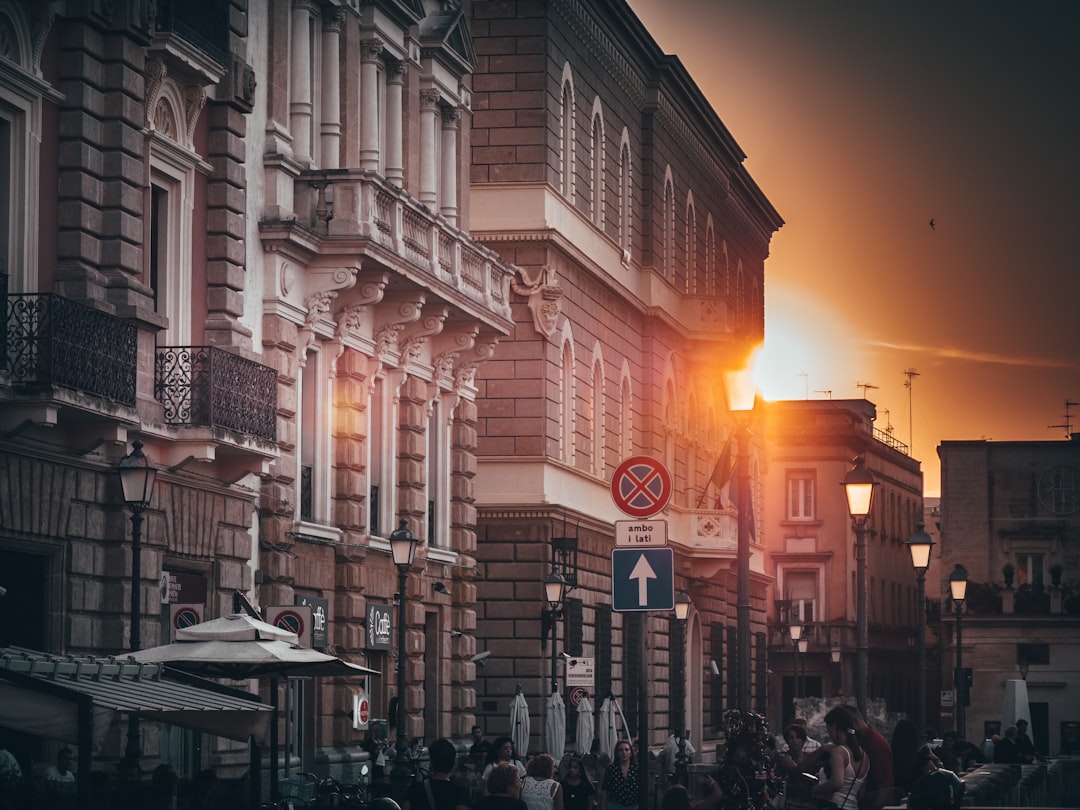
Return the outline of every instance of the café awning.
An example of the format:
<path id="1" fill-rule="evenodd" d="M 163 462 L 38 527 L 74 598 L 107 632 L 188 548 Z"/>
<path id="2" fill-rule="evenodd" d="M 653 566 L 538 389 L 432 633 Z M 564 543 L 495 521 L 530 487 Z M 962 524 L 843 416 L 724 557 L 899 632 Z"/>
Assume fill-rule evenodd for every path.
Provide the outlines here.
<path id="1" fill-rule="evenodd" d="M 21 648 L 0 648 L 0 725 L 32 734 L 79 744 L 89 741 L 98 748 L 116 714 L 133 715 L 236 740 L 263 742 L 268 735 L 273 708 L 246 692 L 172 670 L 161 664 L 138 663 L 127 659 L 54 655 Z"/>

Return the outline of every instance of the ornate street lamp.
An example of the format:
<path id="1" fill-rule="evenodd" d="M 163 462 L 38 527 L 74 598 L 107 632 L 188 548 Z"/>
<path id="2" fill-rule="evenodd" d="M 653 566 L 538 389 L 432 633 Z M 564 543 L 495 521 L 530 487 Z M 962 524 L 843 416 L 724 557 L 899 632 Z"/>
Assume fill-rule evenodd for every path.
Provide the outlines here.
<path id="1" fill-rule="evenodd" d="M 956 666 L 954 683 L 956 688 L 957 722 L 957 731 L 960 739 L 966 739 L 966 716 L 967 686 L 963 666 L 962 641 L 962 609 L 966 596 L 968 581 L 968 573 L 962 564 L 957 563 L 949 578 L 949 585 L 955 611 L 956 623 Z"/>
<path id="2" fill-rule="evenodd" d="M 744 712 L 751 711 L 751 640 L 750 619 L 751 605 L 750 582 L 750 533 L 751 501 L 749 458 L 750 433 L 749 421 L 756 397 L 748 370 L 729 373 L 726 377 L 726 388 L 729 410 L 738 416 L 735 433 L 736 445 L 736 477 L 738 509 L 736 562 L 737 566 L 737 625 L 736 708 Z"/>
<path id="3" fill-rule="evenodd" d="M 920 523 L 916 525 L 916 530 L 906 542 L 917 578 L 918 594 L 917 624 L 918 668 L 916 719 L 919 735 L 919 739 L 923 739 L 926 726 L 926 694 L 925 579 L 930 563 L 932 550 L 934 543 L 929 534 L 924 531 L 924 524 Z"/>
<path id="4" fill-rule="evenodd" d="M 557 620 L 561 613 L 565 597 L 567 586 L 565 578 L 557 570 L 553 569 L 544 581 L 545 599 L 548 607 L 543 611 L 542 621 L 545 639 L 549 628 L 551 636 L 551 691 L 553 695 L 558 692 L 557 671 Z"/>
<path id="5" fill-rule="evenodd" d="M 409 529 L 405 519 L 400 519 L 399 528 L 388 537 L 394 564 L 399 572 L 398 597 L 397 662 L 397 734 L 395 744 L 395 760 L 391 775 L 391 784 L 395 798 L 400 802 L 404 799 L 411 783 L 411 770 L 406 763 L 408 746 L 405 733 L 406 713 L 405 693 L 406 689 L 406 628 L 407 606 L 407 576 L 413 560 L 417 543 L 417 539 Z"/>
<path id="6" fill-rule="evenodd" d="M 144 512 L 150 502 L 158 471 L 143 452 L 141 441 L 135 440 L 132 446 L 132 451 L 118 462 L 117 470 L 121 483 L 124 500 L 131 512 L 132 537 L 131 592 L 129 644 L 131 652 L 141 650 L 141 529 Z M 140 752 L 138 716 L 134 712 L 128 718 L 128 737 L 124 755 L 133 761 L 138 759 Z"/>
<path id="7" fill-rule="evenodd" d="M 857 594 L 856 616 L 857 624 L 856 698 L 858 711 L 865 717 L 866 713 L 868 666 L 868 627 L 866 523 L 872 509 L 875 484 L 873 474 L 866 468 L 864 457 L 854 459 L 853 468 L 846 475 L 843 482 L 848 505 L 848 510 L 856 536 Z"/>

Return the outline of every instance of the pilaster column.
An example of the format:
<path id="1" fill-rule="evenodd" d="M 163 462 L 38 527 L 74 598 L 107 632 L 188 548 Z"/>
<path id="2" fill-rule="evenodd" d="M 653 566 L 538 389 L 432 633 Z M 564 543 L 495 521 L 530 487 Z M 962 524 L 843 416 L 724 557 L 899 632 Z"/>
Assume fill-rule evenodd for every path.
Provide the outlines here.
<path id="1" fill-rule="evenodd" d="M 438 197 L 437 176 L 436 132 L 437 116 L 440 96 L 437 90 L 428 89 L 420 91 L 420 201 L 432 209 L 437 210 Z"/>
<path id="2" fill-rule="evenodd" d="M 378 103 L 378 62 L 384 46 L 381 40 L 374 39 L 361 42 L 361 66 L 360 167 L 366 170 L 377 170 L 379 166 L 379 125 L 381 120 Z"/>
<path id="3" fill-rule="evenodd" d="M 407 64 L 396 60 L 388 68 L 388 76 L 386 106 L 386 141 L 385 172 L 386 180 L 401 187 L 404 183 L 403 162 L 403 90 L 407 72 Z"/>
<path id="4" fill-rule="evenodd" d="M 446 108 L 442 116 L 442 151 L 440 164 L 442 171 L 441 187 L 439 196 L 441 201 L 441 213 L 450 222 L 456 224 L 457 214 L 458 133 L 459 129 L 460 110 L 456 108 Z"/>
<path id="5" fill-rule="evenodd" d="M 290 66 L 290 128 L 293 139 L 293 155 L 300 162 L 310 162 L 312 157 L 312 124 L 313 110 L 310 66 L 311 56 L 311 42 L 309 34 L 309 9 L 305 6 L 294 6 L 291 18 L 291 51 L 289 56 Z"/>
<path id="6" fill-rule="evenodd" d="M 321 111 L 322 117 L 320 133 L 320 165 L 327 169 L 340 168 L 341 109 L 340 96 L 340 36 L 344 19 L 344 9 L 327 9 L 323 22 L 322 45 Z"/>

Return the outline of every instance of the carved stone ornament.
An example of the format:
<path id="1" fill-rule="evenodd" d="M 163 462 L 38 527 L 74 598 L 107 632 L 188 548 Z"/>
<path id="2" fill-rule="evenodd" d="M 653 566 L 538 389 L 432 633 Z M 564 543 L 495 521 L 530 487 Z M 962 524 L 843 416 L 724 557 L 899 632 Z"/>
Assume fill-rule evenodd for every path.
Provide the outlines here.
<path id="1" fill-rule="evenodd" d="M 536 279 L 530 279 L 522 268 L 517 270 L 522 281 L 512 281 L 511 286 L 514 292 L 527 297 L 529 310 L 532 314 L 535 329 L 549 339 L 555 334 L 561 310 L 561 299 L 564 294 L 557 282 L 557 275 L 553 267 L 549 266 L 540 272 Z"/>

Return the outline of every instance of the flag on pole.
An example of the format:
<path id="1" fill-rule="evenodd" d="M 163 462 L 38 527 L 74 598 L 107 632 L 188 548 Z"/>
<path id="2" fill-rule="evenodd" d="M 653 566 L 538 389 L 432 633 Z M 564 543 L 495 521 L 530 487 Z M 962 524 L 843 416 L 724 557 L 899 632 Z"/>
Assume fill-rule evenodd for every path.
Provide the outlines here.
<path id="1" fill-rule="evenodd" d="M 733 465 L 731 455 L 731 445 L 732 437 L 729 436 L 718 458 L 698 504 L 698 509 L 704 500 L 710 486 L 716 486 L 716 495 L 715 508 L 721 508 L 720 495 L 723 488 L 730 480 L 733 473 Z"/>

